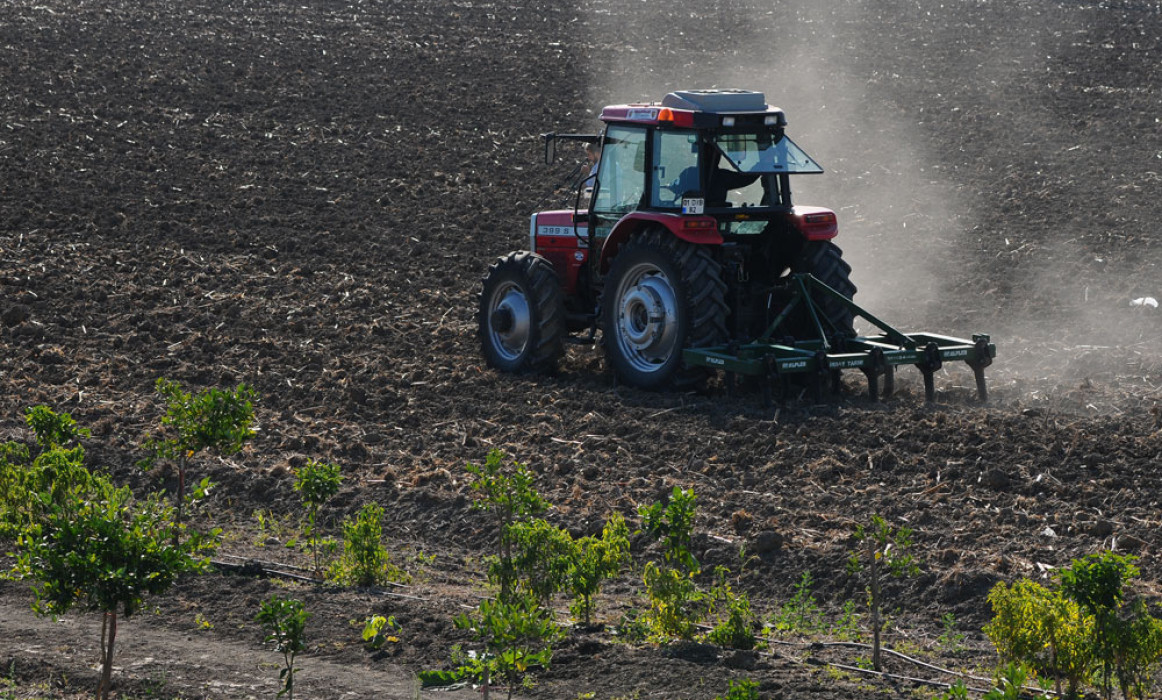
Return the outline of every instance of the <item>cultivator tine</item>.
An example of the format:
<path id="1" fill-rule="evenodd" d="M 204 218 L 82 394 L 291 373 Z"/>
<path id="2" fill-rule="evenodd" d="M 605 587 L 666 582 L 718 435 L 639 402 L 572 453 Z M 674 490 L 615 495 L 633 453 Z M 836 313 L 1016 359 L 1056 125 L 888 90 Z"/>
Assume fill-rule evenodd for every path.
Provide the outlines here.
<path id="1" fill-rule="evenodd" d="M 868 382 L 868 396 L 871 401 L 875 402 L 879 400 L 879 379 L 880 375 L 885 375 L 889 372 L 890 367 L 886 362 L 884 354 L 882 349 L 877 347 L 872 349 L 869 353 L 869 358 L 870 366 L 862 368 Z M 887 385 L 889 380 L 885 380 L 885 397 L 888 392 Z"/>
<path id="2" fill-rule="evenodd" d="M 937 386 L 935 386 L 935 374 L 944 364 L 944 360 L 940 359 L 940 348 L 934 340 L 924 346 L 924 352 L 916 366 L 919 371 L 924 374 L 924 400 L 931 403 L 937 399 Z"/>
<path id="3" fill-rule="evenodd" d="M 992 358 L 989 348 L 989 337 L 982 335 L 973 335 L 973 342 L 975 359 L 969 363 L 973 370 L 979 399 L 982 403 L 988 403 L 988 393 L 984 373 L 984 369 L 992 364 Z"/>
<path id="4" fill-rule="evenodd" d="M 943 363 L 940 354 L 939 347 L 935 341 L 930 341 L 924 348 L 921 361 L 915 365 L 922 373 L 924 378 L 925 396 L 926 401 L 930 403 L 935 401 L 934 373 L 942 368 Z"/>

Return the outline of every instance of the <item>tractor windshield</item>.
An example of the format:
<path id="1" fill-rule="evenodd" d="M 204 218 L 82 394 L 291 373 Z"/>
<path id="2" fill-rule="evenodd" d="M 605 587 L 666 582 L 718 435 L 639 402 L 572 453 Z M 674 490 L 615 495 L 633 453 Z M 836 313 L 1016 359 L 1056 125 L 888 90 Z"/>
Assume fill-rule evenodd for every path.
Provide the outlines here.
<path id="1" fill-rule="evenodd" d="M 809 156 L 786 136 L 772 134 L 768 132 L 756 133 L 723 133 L 714 137 L 714 142 L 723 155 L 741 172 L 748 173 L 822 173 L 823 169 Z"/>

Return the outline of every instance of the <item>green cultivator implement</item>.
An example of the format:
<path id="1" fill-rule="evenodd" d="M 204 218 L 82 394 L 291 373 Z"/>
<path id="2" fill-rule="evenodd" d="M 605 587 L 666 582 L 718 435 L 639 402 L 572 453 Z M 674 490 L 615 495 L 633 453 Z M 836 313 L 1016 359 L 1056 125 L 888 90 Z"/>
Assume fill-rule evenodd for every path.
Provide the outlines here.
<path id="1" fill-rule="evenodd" d="M 811 275 L 795 274 L 790 280 L 791 300 L 763 334 L 753 342 L 683 350 L 686 364 L 724 371 L 731 387 L 735 374 L 775 380 L 784 388 L 791 377 L 800 376 L 814 379 L 817 393 L 829 381 L 837 388 L 840 371 L 857 368 L 867 376 L 870 399 L 890 396 L 894 388 L 894 367 L 901 365 L 915 365 L 923 375 L 926 399 L 934 401 L 934 374 L 947 361 L 959 360 L 969 365 L 974 372 L 978 396 L 983 403 L 988 398 L 984 372 L 997 353 L 988 335 L 974 335 L 971 340 L 926 333 L 905 334 L 895 329 Z M 818 299 L 828 299 L 878 328 L 882 334 L 867 336 L 848 335 L 833 326 L 819 307 Z M 804 307 L 816 332 L 814 339 L 780 337 L 779 332 L 800 306 Z M 763 383 L 765 397 L 770 398 L 771 380 Z"/>

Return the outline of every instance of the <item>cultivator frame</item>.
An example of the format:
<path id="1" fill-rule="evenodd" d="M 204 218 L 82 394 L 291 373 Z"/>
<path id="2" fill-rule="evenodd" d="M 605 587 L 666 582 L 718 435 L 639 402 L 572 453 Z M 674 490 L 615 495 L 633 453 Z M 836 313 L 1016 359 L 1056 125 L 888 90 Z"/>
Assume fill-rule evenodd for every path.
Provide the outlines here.
<path id="1" fill-rule="evenodd" d="M 725 372 L 728 388 L 732 387 L 736 375 L 764 378 L 763 387 L 764 399 L 770 403 L 772 380 L 780 380 L 785 396 L 787 380 L 796 375 L 812 376 L 818 399 L 827 380 L 837 389 L 841 370 L 859 368 L 867 377 L 869 398 L 874 401 L 891 395 L 894 389 L 894 367 L 901 365 L 914 365 L 923 373 L 926 401 L 935 401 L 934 375 L 946 361 L 962 360 L 973 369 L 979 400 L 987 403 L 988 395 L 984 372 L 996 355 L 996 347 L 985 334 L 973 335 L 971 340 L 928 333 L 905 334 L 892 327 L 810 274 L 792 274 L 788 281 L 791 299 L 762 335 L 751 343 L 685 349 L 682 356 L 687 364 Z M 815 291 L 842 305 L 880 330 L 881 335 L 853 336 L 834 327 L 818 307 L 810 291 Z M 781 337 L 778 332 L 800 305 L 804 305 L 816 333 L 814 338 Z"/>

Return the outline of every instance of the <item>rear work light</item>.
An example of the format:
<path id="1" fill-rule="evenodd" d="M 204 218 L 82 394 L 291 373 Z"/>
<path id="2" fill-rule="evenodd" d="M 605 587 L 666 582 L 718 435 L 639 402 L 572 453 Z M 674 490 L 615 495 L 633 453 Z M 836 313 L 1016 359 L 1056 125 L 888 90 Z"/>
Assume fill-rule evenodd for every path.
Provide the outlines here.
<path id="1" fill-rule="evenodd" d="M 806 239 L 813 241 L 828 240 L 836 237 L 838 230 L 837 217 L 835 213 L 830 211 L 812 211 L 798 216 L 798 227 Z"/>

